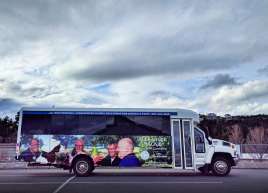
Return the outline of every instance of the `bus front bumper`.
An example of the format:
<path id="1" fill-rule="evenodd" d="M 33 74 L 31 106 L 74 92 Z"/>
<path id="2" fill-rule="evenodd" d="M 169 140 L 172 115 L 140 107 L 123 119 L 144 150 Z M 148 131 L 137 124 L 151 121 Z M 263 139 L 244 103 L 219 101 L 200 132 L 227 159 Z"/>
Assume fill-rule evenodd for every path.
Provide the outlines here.
<path id="1" fill-rule="evenodd" d="M 234 156 L 236 157 L 233 157 L 234 162 L 234 166 L 236 166 L 238 163 L 240 159 L 238 155 Z"/>

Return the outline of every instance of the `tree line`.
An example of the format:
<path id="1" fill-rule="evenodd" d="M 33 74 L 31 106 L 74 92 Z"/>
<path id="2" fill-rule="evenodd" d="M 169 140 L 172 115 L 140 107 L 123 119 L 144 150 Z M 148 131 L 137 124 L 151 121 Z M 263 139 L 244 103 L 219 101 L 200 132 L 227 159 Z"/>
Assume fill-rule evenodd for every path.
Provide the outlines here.
<path id="1" fill-rule="evenodd" d="M 19 119 L 19 113 L 17 113 L 17 115 L 13 119 L 7 116 L 6 116 L 2 118 L 0 116 L 0 143 L 15 143 L 16 141 L 18 127 Z"/>

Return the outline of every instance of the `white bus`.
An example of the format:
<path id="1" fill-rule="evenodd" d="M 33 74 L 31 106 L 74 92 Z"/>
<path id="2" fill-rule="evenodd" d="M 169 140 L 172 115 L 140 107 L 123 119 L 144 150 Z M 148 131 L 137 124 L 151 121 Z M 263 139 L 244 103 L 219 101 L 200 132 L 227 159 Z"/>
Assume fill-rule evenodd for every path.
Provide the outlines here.
<path id="1" fill-rule="evenodd" d="M 60 168 L 66 169 L 78 176 L 88 176 L 96 167 L 115 168 L 169 168 L 178 169 L 175 171 L 183 171 L 187 170 L 200 171 L 205 174 L 211 172 L 215 175 L 222 176 L 229 174 L 231 167 L 235 165 L 237 158 L 235 145 L 225 141 L 216 139 L 212 139 L 205 134 L 197 125 L 199 121 L 199 115 L 191 110 L 181 109 L 152 109 L 130 108 L 22 108 L 20 111 L 20 118 L 17 138 L 16 155 L 16 159 L 27 162 L 29 166 L 34 165 L 54 166 Z"/>

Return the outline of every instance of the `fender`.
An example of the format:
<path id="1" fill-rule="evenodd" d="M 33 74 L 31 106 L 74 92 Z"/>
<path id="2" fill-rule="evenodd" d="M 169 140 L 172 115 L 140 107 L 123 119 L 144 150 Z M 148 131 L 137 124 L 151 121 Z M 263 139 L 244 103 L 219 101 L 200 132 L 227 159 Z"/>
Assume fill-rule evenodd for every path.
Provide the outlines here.
<path id="1" fill-rule="evenodd" d="M 215 147 L 214 146 L 210 146 L 206 155 L 205 162 L 206 164 L 210 164 L 212 160 L 212 158 L 215 152 Z"/>
<path id="2" fill-rule="evenodd" d="M 229 151 L 214 151 L 217 149 L 214 147 L 210 147 L 207 154 L 205 162 L 207 164 L 211 164 L 214 157 L 217 156 L 223 156 L 229 159 L 231 163 L 232 166 L 235 166 L 236 164 L 233 157 L 232 156 L 231 152 Z"/>

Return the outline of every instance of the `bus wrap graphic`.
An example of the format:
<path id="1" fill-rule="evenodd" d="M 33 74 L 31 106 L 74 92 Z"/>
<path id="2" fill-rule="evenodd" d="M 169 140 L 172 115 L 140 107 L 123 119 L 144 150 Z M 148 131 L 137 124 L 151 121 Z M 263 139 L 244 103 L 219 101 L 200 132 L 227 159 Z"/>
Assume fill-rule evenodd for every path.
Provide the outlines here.
<path id="1" fill-rule="evenodd" d="M 234 144 L 229 143 L 216 139 L 211 139 L 199 128 L 194 124 L 199 122 L 198 114 L 189 110 L 181 109 L 147 109 L 115 108 L 105 109 L 83 108 L 23 108 L 20 112 L 20 117 L 16 149 L 16 159 L 31 163 L 28 166 L 40 165 L 41 166 L 52 166 L 68 170 L 78 176 L 89 176 L 93 171 L 95 167 L 118 168 L 130 167 L 135 168 L 143 167 L 158 168 L 170 168 L 186 170 L 198 170 L 207 175 L 211 169 L 214 175 L 221 176 L 227 175 L 238 160 Z M 215 141 L 218 143 L 211 143 Z"/>
<path id="2" fill-rule="evenodd" d="M 47 164 L 69 165 L 74 157 L 78 154 L 85 154 L 90 155 L 94 162 L 95 166 L 130 167 L 172 167 L 172 157 L 171 136 L 132 136 L 104 135 L 23 135 L 21 139 L 20 154 L 20 159 L 29 162 Z"/>

